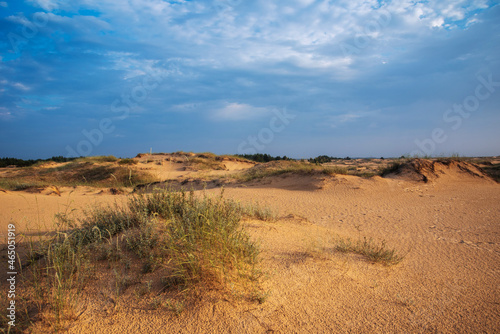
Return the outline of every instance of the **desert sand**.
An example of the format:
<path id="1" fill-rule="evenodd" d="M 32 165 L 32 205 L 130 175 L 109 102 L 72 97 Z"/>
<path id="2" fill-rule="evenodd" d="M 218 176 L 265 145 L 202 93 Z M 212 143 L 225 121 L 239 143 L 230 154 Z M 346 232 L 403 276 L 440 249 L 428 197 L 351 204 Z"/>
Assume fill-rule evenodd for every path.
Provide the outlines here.
<path id="1" fill-rule="evenodd" d="M 364 178 L 348 175 L 304 175 L 286 174 L 243 183 L 227 184 L 224 190 L 225 196 L 246 203 L 257 203 L 272 208 L 278 215 L 278 221 L 245 220 L 243 226 L 260 247 L 261 266 L 265 275 L 263 285 L 267 294 L 263 304 L 223 296 L 214 291 L 177 314 L 163 308 L 153 309 L 137 304 L 133 289 L 114 299 L 112 282 L 98 279 L 87 286 L 78 304 L 77 315 L 68 328 L 69 333 L 492 333 L 500 332 L 500 185 L 478 171 L 453 165 L 426 170 L 426 182 L 405 172 L 381 177 Z M 17 233 L 38 234 L 53 230 L 54 214 L 68 211 L 75 217 L 81 216 L 89 206 L 123 203 L 129 195 L 125 193 L 113 195 L 107 190 L 79 186 L 59 188 L 61 194 L 0 191 L 0 231 L 4 236 L 9 223 L 16 224 Z M 372 263 L 359 255 L 335 251 L 334 242 L 337 238 L 361 239 L 366 238 L 382 241 L 406 257 L 395 267 Z M 227 162 L 225 171 L 192 171 L 181 163 L 163 162 L 159 164 L 149 160 L 136 166 L 157 175 L 163 180 L 193 179 L 200 173 L 212 175 L 231 173 L 253 167 L 252 163 Z M 41 321 L 33 324 L 29 332 L 46 333 L 46 325 Z M 197 191 L 218 194 L 221 188 L 214 185 L 211 189 Z"/>

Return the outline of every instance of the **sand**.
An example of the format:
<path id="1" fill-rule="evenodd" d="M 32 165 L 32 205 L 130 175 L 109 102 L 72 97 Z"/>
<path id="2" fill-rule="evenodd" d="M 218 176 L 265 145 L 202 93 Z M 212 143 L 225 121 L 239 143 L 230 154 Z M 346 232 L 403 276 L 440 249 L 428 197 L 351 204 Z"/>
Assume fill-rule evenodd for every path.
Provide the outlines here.
<path id="1" fill-rule="evenodd" d="M 279 212 L 280 219 L 276 222 L 244 221 L 244 227 L 261 248 L 262 269 L 267 274 L 263 284 L 268 294 L 263 304 L 221 298 L 210 294 L 178 315 L 164 309 L 149 309 L 133 306 L 131 297 L 124 296 L 122 301 L 109 301 L 110 286 L 89 286 L 89 292 L 81 302 L 79 315 L 68 330 L 73 333 L 338 333 L 499 333 L 500 314 L 500 185 L 491 180 L 462 173 L 453 167 L 429 182 L 408 181 L 404 179 L 375 177 L 368 179 L 351 176 L 281 176 L 226 188 L 225 196 L 244 202 L 258 202 Z M 113 203 L 126 200 L 126 195 L 98 194 L 97 190 L 77 187 L 62 189 L 61 196 L 15 192 L 0 192 L 0 227 L 3 234 L 9 222 L 15 222 L 18 230 L 25 230 L 36 224 L 50 231 L 54 213 L 72 209 L 76 217 L 89 205 Z M 359 255 L 340 253 L 334 249 L 334 239 L 343 238 L 385 240 L 387 245 L 406 255 L 400 264 L 388 267 L 371 263 Z M 44 332 L 43 324 L 37 324 L 31 329 L 35 332 Z M 209 189 L 208 193 L 218 193 L 220 189 Z"/>

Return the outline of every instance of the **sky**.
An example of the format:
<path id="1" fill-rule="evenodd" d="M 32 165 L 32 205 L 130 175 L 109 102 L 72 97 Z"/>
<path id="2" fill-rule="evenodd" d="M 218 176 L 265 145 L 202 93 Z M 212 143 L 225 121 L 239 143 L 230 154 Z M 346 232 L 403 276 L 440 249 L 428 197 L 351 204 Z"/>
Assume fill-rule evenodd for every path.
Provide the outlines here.
<path id="1" fill-rule="evenodd" d="M 396 1 L 356 0 L 179 0 L 175 1 L 145 0 L 112 1 L 108 0 L 17 0 L 0 2 L 0 157 L 43 158 L 58 156 L 114 155 L 118 157 L 133 157 L 138 153 L 187 151 L 223 154 L 247 154 L 262 153 L 299 158 L 327 155 L 338 157 L 398 157 L 402 155 L 442 155 L 483 156 L 500 155 L 500 2 L 487 0 Z"/>

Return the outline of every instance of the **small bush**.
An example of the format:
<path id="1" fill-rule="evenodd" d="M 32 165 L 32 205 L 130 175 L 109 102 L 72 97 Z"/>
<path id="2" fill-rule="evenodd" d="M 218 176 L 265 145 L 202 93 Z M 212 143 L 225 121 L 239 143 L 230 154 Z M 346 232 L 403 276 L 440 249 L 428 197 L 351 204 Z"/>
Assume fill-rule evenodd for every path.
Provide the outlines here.
<path id="1" fill-rule="evenodd" d="M 369 260 L 373 262 L 380 263 L 387 266 L 398 264 L 402 261 L 404 257 L 398 254 L 396 250 L 387 248 L 385 240 L 378 245 L 371 238 L 369 239 L 364 238 L 363 241 L 353 241 L 350 239 L 341 239 L 337 240 L 335 250 L 346 253 L 354 253 L 359 254 L 365 256 Z"/>
<path id="2" fill-rule="evenodd" d="M 247 216 L 265 221 L 274 221 L 278 218 L 277 217 L 276 213 L 274 212 L 269 208 L 260 206 L 260 205 L 251 203 L 253 204 L 251 204 L 244 206 L 243 207 L 243 214 Z"/>

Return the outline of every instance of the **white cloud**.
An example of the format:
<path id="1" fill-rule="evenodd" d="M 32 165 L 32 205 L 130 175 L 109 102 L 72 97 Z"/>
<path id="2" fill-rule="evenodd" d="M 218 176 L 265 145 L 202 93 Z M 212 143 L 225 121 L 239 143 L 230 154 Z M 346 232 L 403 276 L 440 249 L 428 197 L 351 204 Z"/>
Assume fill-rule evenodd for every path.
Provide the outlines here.
<path id="1" fill-rule="evenodd" d="M 433 27 L 439 27 L 443 26 L 444 22 L 444 18 L 440 17 L 438 17 L 434 19 L 430 22 L 430 26 Z"/>
<path id="2" fill-rule="evenodd" d="M 173 47 L 180 51 L 185 63 L 196 61 L 195 65 L 215 68 L 241 68 L 258 71 L 266 65 L 266 71 L 274 64 L 289 64 L 302 69 L 318 71 L 327 70 L 329 75 L 342 77 L 355 65 L 351 59 L 344 56 L 338 46 L 346 40 L 352 40 L 357 36 L 368 35 L 370 45 L 362 53 L 369 55 L 377 45 L 384 46 L 386 51 L 391 42 L 408 40 L 408 36 L 423 36 L 426 27 L 441 27 L 454 28 L 453 20 L 467 19 L 472 11 L 486 6 L 486 0 L 448 0 L 436 2 L 416 2 L 412 0 L 404 0 L 381 4 L 376 0 L 347 0 L 335 2 L 306 0 L 296 0 L 283 3 L 279 1 L 257 0 L 251 3 L 240 2 L 235 6 L 212 7 L 209 3 L 186 1 L 167 2 L 159 0 L 131 0 L 116 6 L 114 0 L 83 0 L 73 6 L 84 5 L 102 12 L 100 30 L 126 26 L 127 37 L 146 45 L 154 45 L 158 56 L 171 57 Z M 117 67 L 127 68 L 125 78 L 131 78 L 146 73 L 141 67 L 130 64 L 135 56 L 125 55 L 120 59 L 115 59 Z M 391 26 L 369 30 L 371 22 L 379 23 L 382 12 L 391 13 Z M 57 0 L 36 0 L 40 6 L 50 7 L 57 4 Z M 82 22 L 74 25 L 81 31 L 100 22 Z M 92 40 L 96 39 L 95 29 L 85 32 Z M 284 73 L 282 69 L 276 69 L 277 73 Z M 470 25 L 475 20 L 469 20 Z M 144 61 L 139 57 L 138 62 Z"/>
<path id="3" fill-rule="evenodd" d="M 236 121 L 254 119 L 262 116 L 271 112 L 273 110 L 270 108 L 256 107 L 246 104 L 234 103 L 227 103 L 224 107 L 216 110 L 212 115 L 214 119 L 219 120 L 225 120 Z"/>
<path id="4" fill-rule="evenodd" d="M 30 88 L 23 84 L 18 82 L 14 83 L 12 83 L 12 86 L 20 90 L 27 91 L 31 90 L 30 89 Z"/>
<path id="5" fill-rule="evenodd" d="M 7 8 L 8 6 L 8 4 L 7 3 L 2 1 L 1 3 L 0 1 L 0 7 L 2 7 Z"/>
<path id="6" fill-rule="evenodd" d="M 107 52 L 106 55 L 113 63 L 112 69 L 122 71 L 124 71 L 123 80 L 126 80 L 152 73 L 157 73 L 158 71 L 155 67 L 158 63 L 158 61 L 149 59 L 140 58 L 139 55 L 131 52 L 117 52 L 113 51 L 111 52 Z"/>
<path id="7" fill-rule="evenodd" d="M 43 9 L 47 11 L 52 11 L 59 8 L 60 5 L 58 0 L 31 0 L 30 2 L 34 3 L 35 4 Z"/>

